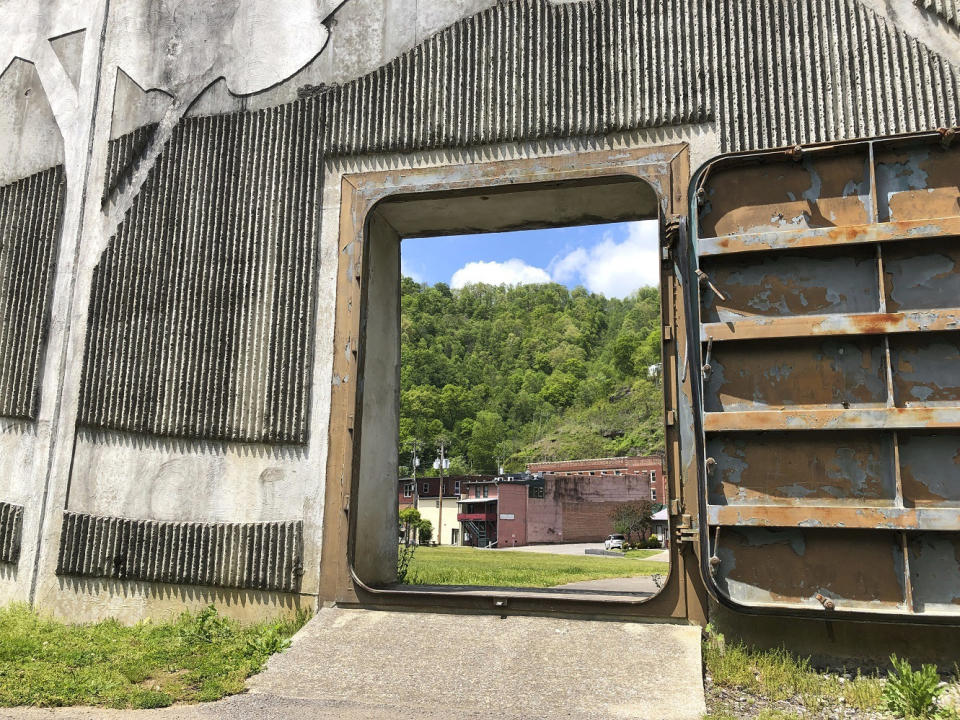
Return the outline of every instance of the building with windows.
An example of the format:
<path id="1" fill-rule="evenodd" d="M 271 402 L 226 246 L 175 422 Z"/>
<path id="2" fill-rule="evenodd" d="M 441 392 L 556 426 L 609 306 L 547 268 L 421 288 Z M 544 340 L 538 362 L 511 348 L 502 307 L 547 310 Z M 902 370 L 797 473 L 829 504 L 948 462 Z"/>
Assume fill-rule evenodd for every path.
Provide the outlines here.
<path id="1" fill-rule="evenodd" d="M 613 531 L 612 510 L 619 504 L 651 498 L 650 474 L 627 474 L 575 475 L 557 474 L 504 476 L 465 483 L 462 487 L 457 518 L 461 526 L 461 544 L 477 547 L 502 547 L 560 543 L 599 542 Z"/>
<path id="2" fill-rule="evenodd" d="M 440 477 L 400 478 L 398 486 L 398 497 L 400 510 L 411 507 L 418 509 L 423 519 L 430 521 L 434 529 L 433 542 L 443 545 L 461 545 L 461 526 L 458 517 L 458 501 L 465 483 L 492 480 L 492 476 L 469 475 L 471 476 L 452 476 L 443 478 L 443 494 L 440 498 Z"/>
<path id="3" fill-rule="evenodd" d="M 647 475 L 650 483 L 650 500 L 656 503 L 666 504 L 666 484 L 662 457 L 654 455 L 652 456 L 629 456 L 533 463 L 527 465 L 527 472 L 545 476 L 571 476 L 576 475 L 596 477 L 603 476 Z"/>

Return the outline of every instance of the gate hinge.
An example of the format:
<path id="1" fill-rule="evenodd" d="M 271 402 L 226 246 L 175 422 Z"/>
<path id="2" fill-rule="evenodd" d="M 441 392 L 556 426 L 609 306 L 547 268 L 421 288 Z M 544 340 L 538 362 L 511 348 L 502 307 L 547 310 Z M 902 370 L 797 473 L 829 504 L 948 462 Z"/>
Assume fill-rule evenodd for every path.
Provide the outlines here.
<path id="1" fill-rule="evenodd" d="M 699 542 L 699 529 L 694 525 L 691 514 L 682 514 L 680 523 L 675 529 L 675 534 L 677 542 L 681 544 L 686 543 L 694 543 Z"/>
<path id="2" fill-rule="evenodd" d="M 662 241 L 661 256 L 663 261 L 669 260 L 670 253 L 677 244 L 681 230 L 683 218 L 683 215 L 670 215 L 665 220 Z"/>

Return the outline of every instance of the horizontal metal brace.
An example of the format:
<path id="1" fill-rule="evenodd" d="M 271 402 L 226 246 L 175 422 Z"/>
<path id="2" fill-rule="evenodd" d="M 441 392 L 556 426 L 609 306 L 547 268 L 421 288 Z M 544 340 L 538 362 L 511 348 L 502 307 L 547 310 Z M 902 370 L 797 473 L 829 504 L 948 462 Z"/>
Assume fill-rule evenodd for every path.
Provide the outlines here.
<path id="1" fill-rule="evenodd" d="M 960 217 L 879 223 L 872 223 L 822 228 L 808 228 L 748 233 L 698 239 L 698 256 L 703 257 L 738 253 L 871 243 L 960 235 Z"/>
<path id="2" fill-rule="evenodd" d="M 939 429 L 960 428 L 960 407 L 896 408 L 830 409 L 796 409 L 787 407 L 776 410 L 704 413 L 704 430 L 708 432 L 733 431 L 865 429 Z"/>
<path id="3" fill-rule="evenodd" d="M 863 335 L 960 330 L 960 306 L 940 309 L 887 313 L 840 314 L 780 317 L 753 317 L 740 320 L 704 324 L 701 328 L 701 340 L 705 342 L 710 340 L 721 341 L 820 336 Z"/>
<path id="4" fill-rule="evenodd" d="M 765 505 L 710 505 L 707 509 L 707 521 L 710 526 L 773 527 L 804 527 L 850 529 L 871 529 L 953 531 L 960 531 L 960 511 L 956 508 L 918 508 L 846 506 L 819 504 L 804 504 L 787 506 Z"/>

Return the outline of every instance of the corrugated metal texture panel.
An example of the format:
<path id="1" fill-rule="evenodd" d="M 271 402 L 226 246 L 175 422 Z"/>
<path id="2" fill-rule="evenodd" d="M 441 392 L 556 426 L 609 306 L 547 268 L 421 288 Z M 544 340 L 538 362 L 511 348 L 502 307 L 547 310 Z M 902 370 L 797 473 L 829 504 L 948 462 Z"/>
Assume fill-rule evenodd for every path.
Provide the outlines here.
<path id="1" fill-rule="evenodd" d="M 43 349 L 48 320 L 48 307 L 53 278 L 53 268 L 58 245 L 65 198 L 64 166 L 56 166 L 0 188 L 0 415 L 35 420 L 39 409 L 39 383 Z"/>
<path id="2" fill-rule="evenodd" d="M 19 560 L 22 526 L 23 507 L 5 502 L 0 502 L 0 563 L 6 563 L 15 564 Z"/>
<path id="3" fill-rule="evenodd" d="M 960 75 L 958 69 L 901 30 L 890 26 L 885 19 L 855 0 L 742 0 L 716 3 L 719 31 L 715 104 L 724 152 L 927 130 L 960 122 Z"/>
<path id="4" fill-rule="evenodd" d="M 960 29 L 960 0 L 914 0 L 915 4 L 924 9 L 937 15 L 956 27 Z"/>
<path id="5" fill-rule="evenodd" d="M 232 523 L 202 523 L 168 522 L 97 516 L 66 511 L 63 520 L 57 574 L 164 583 L 295 592 L 299 590 L 302 571 L 302 522 Z"/>
<path id="6" fill-rule="evenodd" d="M 257 112 L 189 119 L 178 126 L 94 272 L 79 418 L 80 424 L 159 435 L 255 442 L 306 443 L 312 340 L 312 303 L 318 258 L 322 165 L 319 154 L 320 121 L 315 103 L 301 101 Z"/>
<path id="7" fill-rule="evenodd" d="M 701 122 L 711 118 L 710 69 L 714 47 L 709 0 L 599 0 L 595 2 L 555 5 L 543 0 L 525 0 L 498 5 L 454 24 L 373 73 L 328 91 L 317 98 L 327 119 L 324 147 L 331 155 L 468 146 L 555 136 L 596 135 L 642 127 Z"/>

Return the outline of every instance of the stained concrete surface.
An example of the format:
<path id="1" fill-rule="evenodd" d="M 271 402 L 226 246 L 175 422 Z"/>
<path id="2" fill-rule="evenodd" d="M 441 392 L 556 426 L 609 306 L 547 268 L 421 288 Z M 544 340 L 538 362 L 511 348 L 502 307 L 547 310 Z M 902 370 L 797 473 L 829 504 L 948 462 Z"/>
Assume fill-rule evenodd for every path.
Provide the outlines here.
<path id="1" fill-rule="evenodd" d="M 215 703 L 150 711 L 110 711 L 97 708 L 0 710 L 0 717 L 29 720 L 47 718 L 166 720 L 309 718 L 356 720 L 383 720 L 414 716 L 426 720 L 458 718 L 613 720 L 698 720 L 705 712 L 701 670 L 700 629 L 693 626 L 542 618 L 422 614 L 325 608 L 296 637 L 290 649 L 272 658 L 265 672 L 249 680 L 249 693 Z"/>
<path id="2" fill-rule="evenodd" d="M 551 589 L 567 589 L 601 591 L 609 591 L 645 594 L 651 596 L 655 595 L 659 589 L 651 576 L 636 576 L 632 577 L 605 578 L 594 580 L 573 582 L 556 586 Z M 662 580 L 666 579 L 667 568 L 665 567 Z"/>

